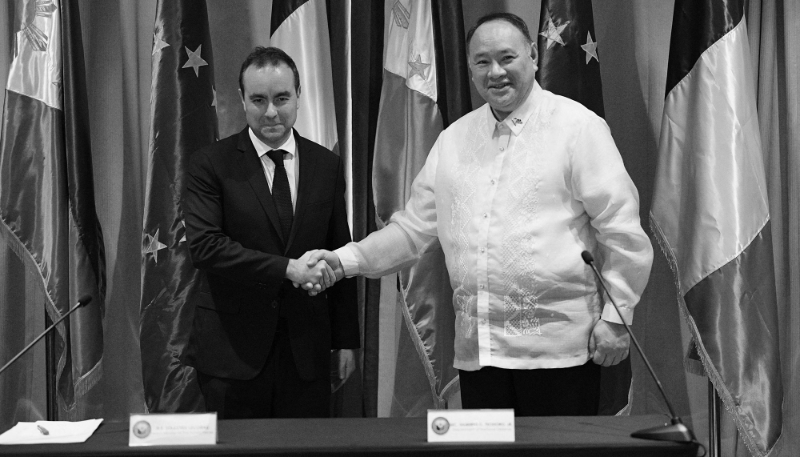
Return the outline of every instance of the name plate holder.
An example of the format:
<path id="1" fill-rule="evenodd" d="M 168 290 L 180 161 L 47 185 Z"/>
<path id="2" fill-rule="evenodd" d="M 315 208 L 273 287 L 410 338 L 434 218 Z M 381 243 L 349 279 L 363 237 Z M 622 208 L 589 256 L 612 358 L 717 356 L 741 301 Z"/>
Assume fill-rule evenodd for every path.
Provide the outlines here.
<path id="1" fill-rule="evenodd" d="M 131 414 L 129 426 L 129 446 L 154 446 L 177 445 L 213 445 L 217 443 L 217 413 L 186 413 L 164 414 Z"/>
<path id="2" fill-rule="evenodd" d="M 478 409 L 476 410 L 428 410 L 427 415 L 428 433 L 427 431 L 428 442 L 515 442 L 515 422 L 513 409 Z"/>

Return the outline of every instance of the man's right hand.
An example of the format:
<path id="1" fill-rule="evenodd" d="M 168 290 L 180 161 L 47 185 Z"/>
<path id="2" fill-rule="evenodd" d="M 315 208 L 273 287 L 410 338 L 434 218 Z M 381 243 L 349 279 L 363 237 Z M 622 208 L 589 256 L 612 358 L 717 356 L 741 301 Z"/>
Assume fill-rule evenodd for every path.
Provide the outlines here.
<path id="1" fill-rule="evenodd" d="M 327 264 L 335 276 L 332 284 L 344 278 L 345 274 L 339 258 L 334 252 L 326 250 L 314 250 L 306 253 L 302 258 L 306 258 L 307 261 L 306 266 L 310 268 L 321 263 Z M 309 292 L 309 295 L 314 296 L 323 290 L 319 290 L 311 284 L 307 283 L 299 283 L 299 285 Z"/>
<path id="2" fill-rule="evenodd" d="M 286 273 L 286 277 L 291 280 L 296 287 L 302 285 L 303 289 L 308 291 L 314 295 L 333 285 L 337 279 L 333 269 L 325 261 L 315 260 L 310 260 L 310 256 L 315 251 L 309 251 L 298 259 L 290 259 Z"/>

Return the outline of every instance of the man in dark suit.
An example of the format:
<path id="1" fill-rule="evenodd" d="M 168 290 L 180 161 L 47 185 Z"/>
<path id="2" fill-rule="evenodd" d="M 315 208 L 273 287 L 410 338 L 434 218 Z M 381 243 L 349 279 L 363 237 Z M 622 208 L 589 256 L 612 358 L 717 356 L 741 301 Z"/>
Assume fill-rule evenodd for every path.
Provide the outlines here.
<path id="1" fill-rule="evenodd" d="M 206 273 L 208 289 L 200 292 L 186 362 L 195 367 L 208 410 L 217 412 L 221 418 L 282 417 L 328 417 L 332 367 L 340 379 L 347 378 L 354 368 L 354 348 L 360 347 L 355 284 L 343 282 L 325 290 L 336 279 L 325 261 L 307 267 L 304 252 L 318 248 L 335 249 L 350 241 L 345 204 L 343 162 L 337 155 L 293 131 L 300 92 L 299 75 L 294 61 L 280 49 L 258 47 L 246 58 L 240 70 L 239 85 L 248 127 L 236 135 L 221 140 L 192 154 L 184 206 L 189 248 L 194 265 Z M 319 284 L 322 292 L 314 298 L 292 284 Z"/>

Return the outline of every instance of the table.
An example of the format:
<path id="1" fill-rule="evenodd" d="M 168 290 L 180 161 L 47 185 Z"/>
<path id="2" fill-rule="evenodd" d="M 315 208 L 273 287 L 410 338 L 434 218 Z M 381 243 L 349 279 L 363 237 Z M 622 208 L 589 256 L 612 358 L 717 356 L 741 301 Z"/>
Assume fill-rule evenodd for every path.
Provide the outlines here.
<path id="1" fill-rule="evenodd" d="M 553 456 L 634 456 L 638 457 L 661 456 L 697 456 L 697 444 L 648 441 L 629 437 L 632 431 L 665 424 L 669 420 L 664 416 L 642 416 L 560 417 L 516 417 L 516 441 L 512 443 L 427 443 L 426 418 L 289 419 L 253 420 L 226 420 L 218 422 L 218 444 L 214 446 L 184 446 L 128 447 L 128 423 L 104 423 L 87 442 L 78 444 L 63 444 L 0 446 L 0 455 L 73 456 L 244 456 L 263 455 L 278 456 L 323 455 L 442 456 L 510 455 Z"/>

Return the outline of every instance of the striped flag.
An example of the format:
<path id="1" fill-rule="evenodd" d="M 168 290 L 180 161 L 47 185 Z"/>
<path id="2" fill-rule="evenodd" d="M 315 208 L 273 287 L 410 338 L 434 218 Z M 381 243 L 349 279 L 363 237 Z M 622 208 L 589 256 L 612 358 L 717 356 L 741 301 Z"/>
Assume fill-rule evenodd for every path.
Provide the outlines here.
<path id="1" fill-rule="evenodd" d="M 688 322 L 697 351 L 707 375 L 736 423 L 743 441 L 753 455 L 762 456 L 769 454 L 781 434 L 783 393 L 780 366 L 776 296 L 767 191 L 756 108 L 755 89 L 742 1 L 703 0 L 678 0 L 675 5 L 667 80 L 667 90 L 659 148 L 659 160 L 651 214 L 651 225 L 675 275 L 679 304 Z"/>
<path id="2" fill-rule="evenodd" d="M 393 213 L 403 208 L 410 195 L 412 182 L 426 161 L 428 152 L 445 126 L 470 110 L 463 27 L 460 2 L 435 2 L 411 0 L 386 2 L 386 20 L 383 83 L 376 134 L 373 173 L 374 197 L 379 226 L 386 224 Z M 454 316 L 451 287 L 442 249 L 432 249 L 414 266 L 398 273 L 399 291 L 396 303 L 381 303 L 381 313 L 393 315 L 398 306 L 407 331 L 401 331 L 399 336 L 391 416 L 408 416 L 423 415 L 428 408 L 445 408 L 450 396 L 458 390 L 457 371 L 453 366 Z M 448 55 L 438 55 L 444 48 Z"/>
<path id="3" fill-rule="evenodd" d="M 300 91 L 297 116 L 294 126 L 299 134 L 325 147 L 342 156 L 345 165 L 346 201 L 348 212 L 348 221 L 352 232 L 353 222 L 353 205 L 351 155 L 348 143 L 343 143 L 338 137 L 338 131 L 350 132 L 347 128 L 338 130 L 333 80 L 333 69 L 331 59 L 331 37 L 329 33 L 329 21 L 326 0 L 274 0 L 272 4 L 270 45 L 284 50 L 294 61 L 300 75 Z M 346 0 L 338 0 L 334 6 L 339 14 L 348 9 Z M 337 38 L 341 38 L 342 32 L 336 29 Z M 343 124 L 350 119 L 339 119 Z"/>
<path id="4" fill-rule="evenodd" d="M 57 320 L 73 306 L 81 296 L 89 294 L 94 299 L 89 306 L 81 308 L 58 327 L 54 337 L 54 352 L 51 356 L 54 367 L 55 404 L 50 405 L 56 420 L 79 420 L 102 415 L 102 399 L 98 384 L 102 376 L 105 267 L 103 239 L 95 208 L 83 50 L 78 3 L 55 0 L 26 0 L 17 3 L 19 29 L 15 36 L 14 58 L 8 76 L 0 152 L 0 237 L 24 270 L 0 277 L 0 288 L 5 291 L 25 289 L 24 300 L 2 304 L 22 314 L 28 313 L 38 319 L 46 313 L 52 321 Z M 8 393 L 15 392 L 15 382 L 30 376 L 45 376 L 44 372 L 32 373 L 33 361 L 23 359 L 2 385 L 0 409 L 4 414 L 22 412 L 30 398 L 9 398 Z M 12 333 L 3 332 L 0 347 L 19 350 L 19 340 L 9 347 L 5 338 Z M 42 410 L 30 417 L 18 419 L 41 418 Z"/>
<path id="5" fill-rule="evenodd" d="M 543 0 L 538 35 L 539 67 L 536 77 L 542 88 L 579 102 L 599 116 L 604 117 L 604 110 L 600 69 L 600 58 L 596 33 L 594 28 L 593 13 L 591 0 Z M 630 356 L 617 365 L 601 368 L 601 393 L 598 411 L 600 415 L 628 414 L 630 406 L 629 400 L 632 374 Z"/>
<path id="6" fill-rule="evenodd" d="M 204 286 L 205 275 L 193 268 L 186 243 L 185 226 L 181 205 L 185 184 L 185 170 L 191 153 L 213 142 L 217 137 L 216 98 L 211 41 L 205 0 L 160 0 L 157 5 L 152 50 L 151 120 L 150 151 L 142 244 L 142 282 L 140 340 L 145 400 L 148 412 L 191 412 L 205 409 L 194 368 L 184 364 L 183 360 L 194 317 L 194 297 Z"/>
<path id="7" fill-rule="evenodd" d="M 274 0 L 272 8 L 270 45 L 282 49 L 294 60 L 299 72 L 301 92 L 299 97 L 297 118 L 294 127 L 301 135 L 338 153 L 337 123 L 334 105 L 330 43 L 326 5 L 325 0 Z"/>

